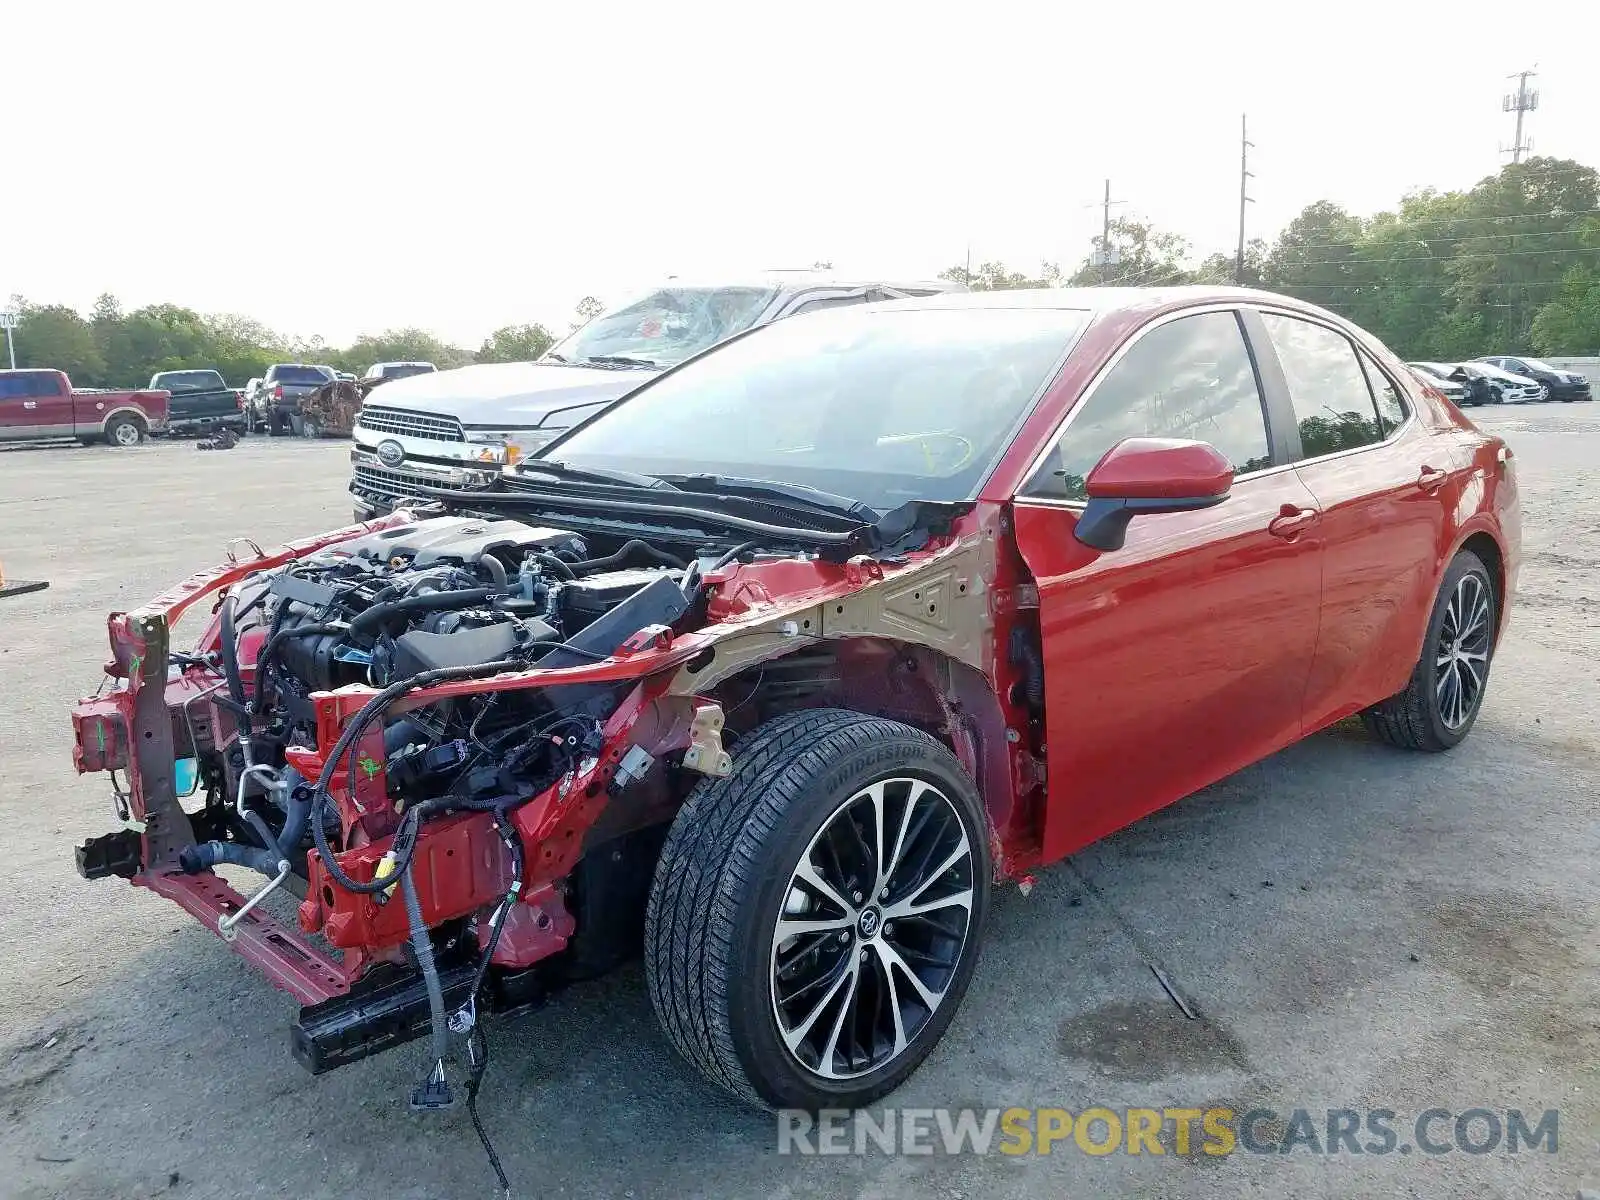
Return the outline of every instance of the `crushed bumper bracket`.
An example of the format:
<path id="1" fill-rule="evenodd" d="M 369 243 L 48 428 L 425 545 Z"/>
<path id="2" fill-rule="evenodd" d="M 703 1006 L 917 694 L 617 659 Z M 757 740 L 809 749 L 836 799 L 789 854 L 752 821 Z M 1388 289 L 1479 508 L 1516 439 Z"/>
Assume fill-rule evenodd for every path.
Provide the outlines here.
<path id="1" fill-rule="evenodd" d="M 134 830 L 126 829 L 89 839 L 75 849 L 75 857 L 77 872 L 86 880 L 95 880 L 115 876 L 132 880 L 143 867 L 141 835 Z"/>

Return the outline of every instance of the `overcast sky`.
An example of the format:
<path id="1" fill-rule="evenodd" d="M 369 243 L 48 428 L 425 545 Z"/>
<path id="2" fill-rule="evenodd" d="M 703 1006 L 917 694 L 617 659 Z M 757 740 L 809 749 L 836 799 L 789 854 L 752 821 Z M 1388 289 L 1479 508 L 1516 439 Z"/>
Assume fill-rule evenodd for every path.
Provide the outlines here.
<path id="1" fill-rule="evenodd" d="M 1234 246 L 1240 113 L 1251 117 L 1253 233 L 1269 237 L 1308 202 L 1327 197 L 1363 214 L 1391 205 L 1408 189 L 1465 187 L 1497 168 L 1513 122 L 1500 108 L 1507 73 L 1538 63 L 1542 107 L 1529 119 L 1536 152 L 1600 164 L 1600 4 L 1533 0 L 1494 6 L 1355 0 L 1326 5 L 1211 3 L 799 3 L 354 3 L 14 0 L 0 12 L 6 163 L 0 170 L 0 293 L 83 308 L 108 290 L 130 307 L 161 301 L 255 316 L 280 331 L 346 341 L 361 332 L 414 323 L 471 346 L 497 325 L 540 320 L 560 330 L 584 293 L 611 301 L 673 273 L 701 275 L 833 262 L 839 271 L 926 276 L 971 256 L 1032 270 L 1042 258 L 1072 266 L 1089 250 L 1106 176 L 1124 212 L 1187 236 L 1199 255 Z"/>

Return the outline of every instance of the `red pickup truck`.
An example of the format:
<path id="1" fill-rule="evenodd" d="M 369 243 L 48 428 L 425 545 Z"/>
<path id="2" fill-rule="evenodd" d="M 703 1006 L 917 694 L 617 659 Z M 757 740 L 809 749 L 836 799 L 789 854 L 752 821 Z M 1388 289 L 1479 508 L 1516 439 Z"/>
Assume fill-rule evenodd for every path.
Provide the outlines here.
<path id="1" fill-rule="evenodd" d="M 75 389 L 64 371 L 44 369 L 0 370 L 0 443 L 70 438 L 85 442 L 101 441 L 124 447 L 138 445 L 152 432 L 164 432 L 169 422 L 169 392 L 158 390 L 123 390 Z"/>

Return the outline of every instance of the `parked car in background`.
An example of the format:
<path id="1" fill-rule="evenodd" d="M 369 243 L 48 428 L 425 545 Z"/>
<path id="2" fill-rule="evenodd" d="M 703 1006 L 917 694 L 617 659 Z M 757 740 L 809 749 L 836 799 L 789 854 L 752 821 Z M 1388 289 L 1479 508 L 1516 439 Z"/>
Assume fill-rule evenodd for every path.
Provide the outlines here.
<path id="1" fill-rule="evenodd" d="M 944 281 L 853 281 L 800 271 L 740 281 L 690 283 L 674 281 L 605 312 L 571 334 L 535 362 L 477 365 L 398 380 L 362 407 L 354 427 L 351 488 L 358 520 L 389 511 L 397 500 L 425 485 L 470 490 L 490 484 L 504 465 L 515 462 L 656 375 L 741 332 L 803 313 L 900 298 L 966 291 L 964 286 Z"/>
<path id="2" fill-rule="evenodd" d="M 231 428 L 242 433 L 248 429 L 242 390 L 228 387 L 219 371 L 204 369 L 160 372 L 152 376 L 148 388 L 152 390 L 164 390 L 170 393 L 170 410 L 169 433 L 196 433 L 219 427 Z"/>
<path id="3" fill-rule="evenodd" d="M 1459 365 L 1433 362 L 1409 362 L 1408 366 L 1426 383 L 1434 387 L 1448 399 L 1460 406 L 1468 406 L 1485 402 L 1486 391 L 1482 389 L 1475 390 L 1469 387 L 1469 378 Z"/>
<path id="4" fill-rule="evenodd" d="M 1546 387 L 1549 399 L 1564 402 L 1593 400 L 1591 385 L 1585 376 L 1576 372 L 1559 370 L 1541 360 L 1527 357 L 1498 355 L 1481 357 L 1473 361 L 1490 365 L 1516 376 L 1536 382 Z"/>
<path id="5" fill-rule="evenodd" d="M 1323 309 L 1255 290 L 1189 287 L 982 292 L 844 309 L 754 330 L 647 382 L 480 493 L 326 533 L 196 575 L 141 607 L 109 615 L 107 680 L 71 714 L 76 770 L 107 773 L 122 826 L 75 848 L 84 878 L 121 877 L 179 906 L 301 1003 L 292 1052 L 312 1071 L 325 1071 L 430 1032 L 413 1106 L 444 1107 L 460 1043 L 489 1014 L 643 955 L 642 977 L 665 1036 L 706 1079 L 748 1104 L 809 1110 L 870 1105 L 907 1080 L 943 1036 L 972 979 L 996 891 L 1313 733 L 1359 713 L 1374 737 L 1409 750 L 1445 752 L 1469 736 L 1484 700 L 1521 558 L 1517 462 L 1510 448 L 1422 385 L 1378 340 Z M 261 1089 L 223 1049 L 215 1058 L 219 1106 L 244 1112 Z M 1378 827 L 1391 810 L 1330 779 L 1328 811 Z M 189 987 L 184 1003 L 211 1012 L 238 983 L 232 971 Z M 210 615 L 196 644 L 171 644 L 169 628 L 191 606 Z M 1363 768 L 1404 791 L 1419 772 L 1374 755 Z M 601 1039 L 614 1009 L 592 1013 L 575 1053 Z M 294 919 L 259 899 L 279 886 L 301 900 Z M 606 1003 L 592 991 L 529 1025 Z M 125 892 L 128 922 L 166 919 Z M 206 792 L 185 805 L 173 761 Z M 237 1018 L 254 1041 L 270 1006 Z"/>
<path id="6" fill-rule="evenodd" d="M 1508 372 L 1486 361 L 1474 360 L 1460 364 L 1470 377 L 1481 377 L 1493 398 L 1492 403 L 1521 403 L 1538 402 L 1547 398 L 1548 393 L 1546 387 L 1535 380 Z"/>
<path id="7" fill-rule="evenodd" d="M 421 374 L 435 373 L 438 369 L 432 362 L 418 361 L 408 362 L 386 362 L 376 363 L 368 367 L 361 377 L 363 383 L 373 386 L 399 379 Z"/>
<path id="8" fill-rule="evenodd" d="M 76 389 L 63 371 L 47 369 L 0 370 L 0 443 L 56 439 L 75 439 L 86 443 L 99 441 L 122 447 L 138 446 L 151 433 L 167 432 L 170 408 L 169 394 L 162 390 Z"/>
<path id="9" fill-rule="evenodd" d="M 304 433 L 301 400 L 336 378 L 336 371 L 327 366 L 292 363 L 271 365 L 250 401 L 250 422 L 253 429 L 277 436 L 292 433 L 298 435 Z"/>

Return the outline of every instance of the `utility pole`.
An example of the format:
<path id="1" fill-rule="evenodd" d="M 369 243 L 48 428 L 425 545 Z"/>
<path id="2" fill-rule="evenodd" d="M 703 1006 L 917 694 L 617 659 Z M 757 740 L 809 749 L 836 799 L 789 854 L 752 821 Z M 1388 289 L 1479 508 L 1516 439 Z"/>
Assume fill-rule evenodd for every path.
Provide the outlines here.
<path id="1" fill-rule="evenodd" d="M 1104 189 L 1102 237 L 1099 248 L 1094 258 L 1099 267 L 1102 285 L 1109 283 L 1111 267 L 1119 263 L 1120 255 L 1112 249 L 1110 243 L 1111 221 L 1110 210 L 1113 205 L 1123 203 L 1111 199 L 1111 181 L 1107 178 Z"/>
<path id="2" fill-rule="evenodd" d="M 1247 127 L 1247 114 L 1241 114 L 1241 151 L 1239 221 L 1234 281 L 1235 285 L 1243 285 L 1246 239 L 1246 206 L 1253 200 L 1247 193 L 1248 179 L 1254 176 L 1248 169 L 1248 151 L 1254 144 L 1248 140 Z"/>
<path id="3" fill-rule="evenodd" d="M 1503 112 L 1515 112 L 1515 131 L 1513 147 L 1508 150 L 1502 147 L 1501 154 L 1510 153 L 1514 164 L 1518 164 L 1532 148 L 1531 138 L 1525 141 L 1523 136 L 1524 114 L 1538 108 L 1539 90 L 1528 88 L 1527 81 L 1538 73 L 1534 70 L 1525 70 L 1506 77 L 1519 81 L 1515 93 L 1506 93 L 1503 97 Z"/>

